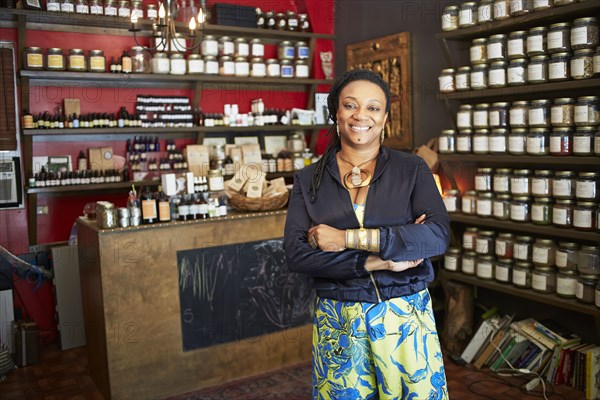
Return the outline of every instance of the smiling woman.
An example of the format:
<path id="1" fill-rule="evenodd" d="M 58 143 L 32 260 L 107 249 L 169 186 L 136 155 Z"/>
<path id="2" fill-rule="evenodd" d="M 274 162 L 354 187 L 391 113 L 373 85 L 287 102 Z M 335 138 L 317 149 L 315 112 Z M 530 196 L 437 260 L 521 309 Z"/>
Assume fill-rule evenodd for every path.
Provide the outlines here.
<path id="1" fill-rule="evenodd" d="M 288 267 L 293 271 L 305 273 L 313 277 L 318 297 L 313 328 L 313 399 L 333 399 L 448 398 L 443 361 L 427 286 L 433 279 L 433 269 L 428 257 L 444 253 L 449 239 L 449 218 L 429 169 L 422 159 L 416 156 L 392 150 L 382 145 L 382 135 L 390 109 L 390 89 L 380 76 L 368 70 L 352 70 L 341 76 L 331 88 L 328 99 L 329 116 L 333 121 L 328 148 L 320 161 L 296 173 L 286 221 L 284 243 Z"/>

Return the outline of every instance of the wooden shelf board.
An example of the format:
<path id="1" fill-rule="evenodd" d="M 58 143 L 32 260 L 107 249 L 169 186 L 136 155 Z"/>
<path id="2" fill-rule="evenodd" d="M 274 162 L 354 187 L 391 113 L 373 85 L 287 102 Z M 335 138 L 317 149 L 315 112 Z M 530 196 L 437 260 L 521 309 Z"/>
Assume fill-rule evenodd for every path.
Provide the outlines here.
<path id="1" fill-rule="evenodd" d="M 442 281 L 446 281 L 451 280 L 466 283 L 471 285 L 496 291 L 550 305 L 595 317 L 597 317 L 599 312 L 595 306 L 582 303 L 574 299 L 570 299 L 562 298 L 554 294 L 547 294 L 535 292 L 531 289 L 521 289 L 509 284 L 505 284 L 491 280 L 485 280 L 458 272 L 453 272 L 445 270 L 439 270 L 438 275 Z"/>
<path id="2" fill-rule="evenodd" d="M 553 23 L 558 22 L 571 22 L 571 20 L 578 17 L 591 16 L 600 12 L 600 0 L 588 0 L 584 2 L 550 8 L 545 10 L 537 11 L 524 15 L 510 18 L 503 20 L 490 22 L 465 28 L 461 28 L 453 31 L 441 32 L 436 35 L 436 39 L 458 40 L 473 39 L 479 37 L 485 37 L 499 33 L 507 33 L 540 25 L 548 26 Z"/>
<path id="3" fill-rule="evenodd" d="M 567 166 L 600 167 L 600 157 L 556 156 L 541 156 L 521 155 L 499 154 L 488 154 L 484 155 L 470 154 L 439 154 L 439 158 L 441 162 L 454 163 L 470 163 L 509 164 L 517 166 L 524 164 L 544 166 L 545 167 L 554 165 L 557 166 Z"/>
<path id="4" fill-rule="evenodd" d="M 486 218 L 458 213 L 450 213 L 450 217 L 453 222 L 473 226 L 477 226 L 493 228 L 506 231 L 522 232 L 528 234 L 539 235 L 545 237 L 566 238 L 590 242 L 600 243 L 600 233 L 575 230 L 576 229 L 562 228 L 550 225 L 538 225 L 531 223 L 521 223 L 509 221 L 505 221 L 492 218 Z"/>
<path id="5" fill-rule="evenodd" d="M 463 91 L 445 94 L 438 94 L 438 99 L 443 100 L 464 100 L 492 98 L 496 99 L 513 98 L 516 96 L 519 98 L 530 97 L 536 95 L 541 95 L 542 93 L 557 92 L 582 91 L 589 91 L 591 96 L 595 92 L 594 88 L 600 88 L 600 78 L 591 78 L 593 79 L 562 81 L 563 82 L 552 82 L 540 84 L 531 84 L 527 85 L 497 88 L 479 90 Z"/>

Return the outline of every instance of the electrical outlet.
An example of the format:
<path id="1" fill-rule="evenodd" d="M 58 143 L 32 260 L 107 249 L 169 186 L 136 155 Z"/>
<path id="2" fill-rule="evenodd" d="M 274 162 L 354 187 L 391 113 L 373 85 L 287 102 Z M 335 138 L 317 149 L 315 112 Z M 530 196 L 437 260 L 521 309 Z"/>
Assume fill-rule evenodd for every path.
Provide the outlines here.
<path id="1" fill-rule="evenodd" d="M 47 215 L 48 213 L 48 206 L 46 205 L 44 206 L 37 206 L 37 214 L 40 215 Z"/>

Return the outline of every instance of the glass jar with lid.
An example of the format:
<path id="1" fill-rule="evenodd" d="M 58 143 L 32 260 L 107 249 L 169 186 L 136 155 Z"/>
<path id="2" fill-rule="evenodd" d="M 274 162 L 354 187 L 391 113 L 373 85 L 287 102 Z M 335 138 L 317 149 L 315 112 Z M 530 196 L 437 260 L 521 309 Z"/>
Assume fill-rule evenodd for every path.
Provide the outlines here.
<path id="1" fill-rule="evenodd" d="M 224 76 L 231 76 L 235 75 L 235 63 L 232 57 L 228 56 L 222 56 L 220 57 L 219 58 L 219 75 Z"/>
<path id="2" fill-rule="evenodd" d="M 455 82 L 454 75 L 455 71 L 454 68 L 447 68 L 442 70 L 438 78 L 439 84 L 439 91 L 442 93 L 451 93 L 455 91 Z"/>
<path id="3" fill-rule="evenodd" d="M 512 170 L 508 168 L 497 168 L 493 176 L 492 186 L 494 193 L 510 194 L 510 180 L 512 176 Z"/>
<path id="4" fill-rule="evenodd" d="M 167 53 L 158 52 L 153 55 L 151 62 L 152 73 L 157 74 L 168 74 L 170 70 L 170 62 Z"/>
<path id="5" fill-rule="evenodd" d="M 595 231 L 597 226 L 596 216 L 596 212 L 598 208 L 598 203 L 590 201 L 578 201 L 575 206 L 573 210 L 573 227 L 578 230 L 587 231 Z"/>
<path id="6" fill-rule="evenodd" d="M 571 59 L 570 64 L 570 75 L 572 79 L 580 80 L 581 79 L 588 79 L 593 77 L 594 73 L 593 66 L 593 62 L 594 50 L 588 49 L 581 49 L 575 51 Z"/>
<path id="7" fill-rule="evenodd" d="M 493 214 L 494 218 L 501 220 L 510 220 L 510 216 L 511 196 L 508 194 L 498 194 L 494 197 L 492 208 L 493 206 Z"/>
<path id="8" fill-rule="evenodd" d="M 547 34 L 547 49 L 550 54 L 565 52 L 571 52 L 570 40 L 571 24 L 568 22 L 562 22 L 550 25 L 549 30 Z"/>
<path id="9" fill-rule="evenodd" d="M 42 48 L 38 47 L 26 47 L 24 53 L 24 68 L 30 70 L 43 70 L 45 67 L 45 62 Z"/>
<path id="10" fill-rule="evenodd" d="M 550 132 L 548 128 L 531 128 L 527 136 L 526 147 L 527 154 L 532 155 L 549 155 L 549 136 Z"/>
<path id="11" fill-rule="evenodd" d="M 447 212 L 455 212 L 460 211 L 460 192 L 455 189 L 449 189 L 444 192 L 442 199 L 446 208 Z"/>
<path id="12" fill-rule="evenodd" d="M 550 119 L 552 126 L 559 127 L 569 127 L 574 125 L 574 120 L 575 98 L 556 98 L 551 108 Z"/>
<path id="13" fill-rule="evenodd" d="M 471 84 L 471 89 L 476 90 L 480 90 L 488 88 L 487 78 L 488 72 L 488 68 L 486 64 L 478 64 L 473 66 L 471 70 L 470 78 Z"/>
<path id="14" fill-rule="evenodd" d="M 507 50 L 507 54 L 508 58 L 512 59 L 523 58 L 527 56 L 526 49 L 527 31 L 515 31 L 510 33 L 508 37 Z"/>
<path id="15" fill-rule="evenodd" d="M 550 108 L 552 103 L 551 100 L 546 99 L 532 100 L 529 107 L 528 116 L 528 121 L 529 127 L 537 128 L 550 126 Z"/>
<path id="16" fill-rule="evenodd" d="M 279 61 L 276 59 L 267 59 L 265 63 L 266 65 L 266 72 L 268 77 L 280 77 L 281 74 Z"/>
<path id="17" fill-rule="evenodd" d="M 280 60 L 280 76 L 283 78 L 293 78 L 294 76 L 294 66 L 293 66 L 291 61 L 289 60 Z"/>
<path id="18" fill-rule="evenodd" d="M 533 11 L 533 0 L 510 0 L 510 16 L 513 17 L 527 14 Z"/>
<path id="19" fill-rule="evenodd" d="M 250 56 L 253 57 L 264 57 L 264 53 L 265 49 L 264 44 L 262 40 L 257 38 L 253 38 L 255 39 L 250 40 Z"/>
<path id="20" fill-rule="evenodd" d="M 70 49 L 68 57 L 68 71 L 83 72 L 87 71 L 87 64 L 83 49 Z"/>
<path id="21" fill-rule="evenodd" d="M 135 0 L 131 1 L 131 8 L 130 13 L 132 17 L 137 17 L 138 19 L 139 20 L 144 18 L 144 14 L 142 2 L 141 0 Z"/>
<path id="22" fill-rule="evenodd" d="M 556 294 L 561 297 L 568 298 L 576 298 L 577 276 L 577 272 L 574 270 L 562 270 L 557 273 L 556 280 Z"/>
<path id="23" fill-rule="evenodd" d="M 509 121 L 511 128 L 524 128 L 528 127 L 528 123 L 530 104 L 528 101 L 516 101 L 511 104 L 509 111 Z"/>
<path id="24" fill-rule="evenodd" d="M 527 41 L 527 55 L 530 57 L 542 55 L 546 54 L 546 37 L 548 29 L 542 26 L 543 27 L 535 27 L 528 30 Z"/>
<path id="25" fill-rule="evenodd" d="M 533 267 L 531 263 L 525 261 L 515 262 L 512 272 L 512 282 L 514 286 L 519 288 L 526 289 L 531 287 L 531 284 Z"/>
<path id="26" fill-rule="evenodd" d="M 305 60 L 300 59 L 296 59 L 294 63 L 295 75 L 296 78 L 309 78 L 309 68 Z"/>
<path id="27" fill-rule="evenodd" d="M 510 103 L 508 102 L 496 102 L 491 105 L 489 110 L 489 114 L 488 119 L 490 128 L 508 128 L 508 118 Z"/>
<path id="28" fill-rule="evenodd" d="M 443 31 L 452 31 L 458 29 L 458 16 L 459 8 L 455 5 L 445 7 L 442 13 L 441 22 L 441 26 Z"/>
<path id="29" fill-rule="evenodd" d="M 488 72 L 488 87 L 493 88 L 505 87 L 507 83 L 506 76 L 506 69 L 507 63 L 504 61 L 496 61 L 491 63 Z"/>
<path id="30" fill-rule="evenodd" d="M 495 128 L 494 130 L 493 128 L 489 137 L 489 152 L 492 154 L 502 154 L 506 153 L 507 149 L 508 137 L 508 129 L 502 128 Z"/>
<path id="31" fill-rule="evenodd" d="M 528 196 L 513 196 L 511 203 L 510 212 L 510 217 L 511 221 L 518 222 L 529 222 L 531 219 L 531 198 Z"/>
<path id="32" fill-rule="evenodd" d="M 219 52 L 219 44 L 217 38 L 213 35 L 205 35 L 202 39 L 200 47 L 202 56 L 218 56 Z"/>
<path id="33" fill-rule="evenodd" d="M 596 156 L 600 156 L 600 128 L 599 128 L 594 137 L 594 155 Z"/>
<path id="34" fill-rule="evenodd" d="M 540 55 L 531 57 L 528 66 L 527 78 L 529 83 L 534 83 L 532 84 L 540 83 L 544 83 L 548 82 L 548 71 L 549 57 L 544 55 Z"/>
<path id="35" fill-rule="evenodd" d="M 577 269 L 580 274 L 592 274 L 596 275 L 600 274 L 600 247 L 591 245 L 582 245 L 578 253 Z"/>
<path id="36" fill-rule="evenodd" d="M 515 236 L 511 233 L 499 233 L 496 239 L 495 244 L 495 254 L 497 258 L 502 259 L 513 259 L 513 251 Z"/>
<path id="37" fill-rule="evenodd" d="M 595 126 L 600 124 L 600 96 L 585 96 L 577 98 L 577 104 L 574 109 L 574 119 L 575 125 L 580 126 Z"/>
<path id="38" fill-rule="evenodd" d="M 102 1 L 100 0 L 90 0 L 89 3 L 89 13 L 92 15 L 103 15 L 104 10 L 103 8 Z"/>
<path id="39" fill-rule="evenodd" d="M 492 184 L 493 168 L 485 167 L 477 168 L 475 176 L 475 190 L 482 192 L 488 192 L 492 190 Z"/>
<path id="40" fill-rule="evenodd" d="M 236 57 L 235 59 L 234 57 L 235 71 L 235 76 L 241 77 L 245 77 L 250 76 L 250 64 L 247 59 L 246 57 Z M 264 73 L 264 68 L 263 69 L 263 75 L 261 76 L 265 76 Z M 263 67 L 264 67 L 264 63 L 263 62 Z"/>
<path id="41" fill-rule="evenodd" d="M 555 266 L 560 270 L 576 270 L 577 264 L 577 260 L 579 248 L 579 244 L 572 242 L 559 242 L 558 245 L 555 256 Z"/>
<path id="42" fill-rule="evenodd" d="M 115 0 L 105 0 L 104 13 L 104 15 L 111 16 L 117 16 L 118 9 L 117 9 Z"/>
<path id="43" fill-rule="evenodd" d="M 461 267 L 461 250 L 457 247 L 453 247 L 449 247 L 444 256 L 444 269 L 451 271 L 456 272 L 460 271 Z"/>
<path id="44" fill-rule="evenodd" d="M 523 85 L 527 83 L 528 60 L 524 58 L 520 58 L 516 59 L 511 59 L 507 68 L 507 86 L 516 86 Z"/>
<path id="45" fill-rule="evenodd" d="M 87 1 L 88 0 L 76 0 L 75 5 L 75 12 L 78 14 L 85 14 L 83 15 L 89 14 L 89 7 Z"/>
<path id="46" fill-rule="evenodd" d="M 461 269 L 462 273 L 469 275 L 475 275 L 477 256 L 475 252 L 473 251 L 467 251 L 463 253 Z"/>
<path id="47" fill-rule="evenodd" d="M 287 40 L 279 43 L 278 48 L 278 58 L 281 60 L 287 59 L 288 60 L 293 60 L 295 57 L 295 48 L 292 42 Z"/>
<path id="48" fill-rule="evenodd" d="M 267 76 L 267 68 L 264 59 L 259 57 L 256 57 L 251 59 L 250 64 L 250 76 L 255 77 L 263 77 Z"/>
<path id="49" fill-rule="evenodd" d="M 61 4 L 60 5 L 60 11 L 64 13 L 74 13 L 75 11 L 73 0 L 60 0 Z"/>
<path id="50" fill-rule="evenodd" d="M 477 25 L 477 3 L 473 1 L 463 2 L 460 6 L 458 14 L 458 26 L 461 28 Z"/>
<path id="51" fill-rule="evenodd" d="M 474 154 L 489 154 L 489 129 L 476 129 L 472 138 L 472 150 Z"/>
<path id="52" fill-rule="evenodd" d="M 128 0 L 119 0 L 117 14 L 120 17 L 125 18 L 129 18 L 131 14 L 131 12 L 130 5 Z"/>
<path id="53" fill-rule="evenodd" d="M 480 255 L 493 255 L 495 251 L 495 232 L 491 230 L 478 230 L 475 241 L 475 252 Z"/>
<path id="54" fill-rule="evenodd" d="M 455 130 L 448 129 L 446 130 L 442 130 L 441 134 L 438 139 L 439 151 L 442 154 L 451 154 L 456 152 L 456 144 L 455 142 L 456 138 L 456 134 Z"/>
<path id="55" fill-rule="evenodd" d="M 146 52 L 142 46 L 135 46 L 131 48 L 132 70 L 133 73 L 151 73 L 151 67 L 150 63 L 151 58 L 150 53 Z"/>
<path id="56" fill-rule="evenodd" d="M 63 71 L 66 69 L 65 58 L 62 48 L 49 48 L 47 51 L 47 69 L 53 71 Z"/>
<path id="57" fill-rule="evenodd" d="M 551 8 L 555 5 L 553 0 L 533 0 L 533 7 L 534 11 L 540 11 L 546 9 Z"/>
<path id="58" fill-rule="evenodd" d="M 532 252 L 534 239 L 532 236 L 522 235 L 517 235 L 515 238 L 515 242 L 513 248 L 514 259 L 522 261 L 526 261 L 530 262 L 532 258 Z"/>
<path id="59" fill-rule="evenodd" d="M 476 276 L 481 279 L 491 280 L 494 276 L 494 257 L 490 255 L 481 255 L 477 257 L 476 266 Z"/>
<path id="60" fill-rule="evenodd" d="M 275 29 L 280 30 L 287 30 L 287 20 L 284 13 L 276 13 L 275 16 Z"/>
<path id="61" fill-rule="evenodd" d="M 152 4 L 148 4 L 147 6 L 146 4 L 146 15 L 148 19 L 154 22 L 156 22 L 158 18 L 158 11 L 156 5 Z"/>
<path id="62" fill-rule="evenodd" d="M 288 31 L 298 31 L 299 29 L 299 22 L 297 14 L 293 11 L 289 10 L 287 11 L 286 12 L 286 17 L 287 21 L 286 25 Z"/>
<path id="63" fill-rule="evenodd" d="M 470 57 L 470 61 L 472 65 L 483 64 L 488 62 L 487 52 L 487 48 L 488 40 L 485 38 L 475 38 L 472 42 L 469 53 Z"/>
<path id="64" fill-rule="evenodd" d="M 187 70 L 187 64 L 183 54 L 179 53 L 174 53 L 170 55 L 170 69 L 169 73 L 172 75 L 185 75 Z"/>
<path id="65" fill-rule="evenodd" d="M 479 24 L 493 21 L 493 0 L 480 0 L 478 5 L 477 12 L 477 19 Z"/>
<path id="66" fill-rule="evenodd" d="M 572 154 L 572 148 L 573 128 L 569 127 L 556 127 L 550 135 L 550 154 L 554 156 L 567 156 Z"/>
<path id="67" fill-rule="evenodd" d="M 60 4 L 59 0 L 47 0 L 46 3 L 46 11 L 53 12 L 60 12 Z"/>
<path id="68" fill-rule="evenodd" d="M 599 31 L 598 22 L 595 17 L 587 17 L 583 18 L 574 19 L 571 31 L 571 46 L 573 50 L 586 49 L 595 49 L 599 43 Z"/>
<path id="69" fill-rule="evenodd" d="M 549 62 L 548 73 L 548 81 L 559 81 L 568 80 L 570 77 L 570 61 L 571 57 L 570 53 L 562 52 L 564 53 L 556 53 L 552 54 Z"/>
<path id="70" fill-rule="evenodd" d="M 512 274 L 513 264 L 512 260 L 506 259 L 499 259 L 494 264 L 494 277 L 496 281 L 503 283 L 512 283 Z"/>
<path id="71" fill-rule="evenodd" d="M 494 17 L 494 20 L 501 20 L 506 19 L 510 17 L 510 0 L 494 0 L 494 9 L 493 13 Z"/>
<path id="72" fill-rule="evenodd" d="M 583 303 L 590 304 L 594 304 L 595 300 L 595 289 L 600 281 L 600 277 L 598 275 L 590 274 L 580 274 L 577 280 L 576 295 L 577 300 Z"/>
<path id="73" fill-rule="evenodd" d="M 470 75 L 471 67 L 469 66 L 458 67 L 454 77 L 455 89 L 459 91 L 471 90 L 470 81 Z"/>
<path id="74" fill-rule="evenodd" d="M 564 228 L 568 228 L 572 227 L 573 211 L 575 205 L 575 201 L 568 199 L 558 199 L 553 206 L 552 215 L 552 221 L 553 225 Z"/>
<path id="75" fill-rule="evenodd" d="M 555 255 L 557 247 L 555 242 L 550 239 L 544 239 L 538 238 L 533 245 L 532 252 L 532 262 L 536 268 L 545 267 L 553 267 L 555 262 Z"/>
<path id="76" fill-rule="evenodd" d="M 234 45 L 234 57 L 248 57 L 250 54 L 250 50 L 249 45 L 246 39 L 244 38 L 236 38 L 233 43 Z"/>
<path id="77" fill-rule="evenodd" d="M 473 106 L 471 105 L 465 104 L 460 106 L 457 115 L 457 125 L 458 129 L 473 129 Z"/>
<path id="78" fill-rule="evenodd" d="M 461 204 L 461 208 L 463 213 L 469 215 L 475 215 L 476 213 L 476 206 L 477 192 L 471 190 L 466 192 L 462 198 Z"/>
<path id="79" fill-rule="evenodd" d="M 531 181 L 531 191 L 533 196 L 540 197 L 552 197 L 552 183 L 553 171 L 549 170 L 535 170 L 534 175 Z"/>
<path id="80" fill-rule="evenodd" d="M 103 50 L 90 50 L 88 54 L 88 63 L 90 72 L 106 72 L 106 59 Z"/>
<path id="81" fill-rule="evenodd" d="M 478 232 L 478 228 L 474 227 L 467 227 L 464 232 L 462 238 L 462 245 L 463 249 L 468 250 L 475 250 L 476 246 L 476 241 Z"/>
<path id="82" fill-rule="evenodd" d="M 507 35 L 503 34 L 491 35 L 487 43 L 487 62 L 498 61 L 503 61 L 506 59 L 507 49 L 506 50 Z"/>
<path id="83" fill-rule="evenodd" d="M 553 180 L 552 184 L 553 188 L 553 197 L 559 199 L 570 199 L 574 198 L 575 194 L 576 182 L 576 176 L 575 172 L 571 171 L 556 171 Z"/>
<path id="84" fill-rule="evenodd" d="M 299 41 L 294 44 L 296 57 L 298 59 L 308 60 L 309 56 L 310 56 L 309 49 L 307 43 L 302 41 Z"/>
<path id="85" fill-rule="evenodd" d="M 527 130 L 523 128 L 516 128 L 511 130 L 511 132 L 508 138 L 508 150 L 510 154 L 519 155 L 526 154 L 526 148 Z"/>
<path id="86" fill-rule="evenodd" d="M 201 55 L 199 54 L 191 54 L 188 56 L 187 63 L 187 70 L 189 74 L 203 74 L 204 72 L 204 61 Z"/>
<path id="87" fill-rule="evenodd" d="M 534 291 L 542 293 L 556 293 L 556 270 L 552 267 L 536 267 L 532 272 L 532 285 L 531 287 Z"/>
<path id="88" fill-rule="evenodd" d="M 579 200 L 592 201 L 596 201 L 600 200 L 600 173 L 596 172 L 579 172 L 576 184 L 575 197 Z"/>
<path id="89" fill-rule="evenodd" d="M 573 147 L 572 154 L 576 156 L 594 156 L 594 137 L 597 130 L 595 127 L 589 126 L 578 126 L 576 131 L 573 135 Z"/>
<path id="90" fill-rule="evenodd" d="M 233 41 L 231 37 L 227 36 L 223 36 L 218 39 L 218 55 L 221 56 L 227 55 L 228 56 L 234 56 L 235 52 L 235 46 Z"/>
<path id="91" fill-rule="evenodd" d="M 531 214 L 531 222 L 538 225 L 552 225 L 552 206 L 554 202 L 553 198 L 549 197 L 536 197 L 532 205 Z"/>
<path id="92" fill-rule="evenodd" d="M 456 140 L 456 147 L 457 153 L 467 154 L 472 152 L 472 129 L 461 129 L 458 134 Z"/>
<path id="93" fill-rule="evenodd" d="M 594 75 L 600 75 L 600 47 L 597 47 L 593 57 L 593 71 Z"/>
<path id="94" fill-rule="evenodd" d="M 510 179 L 510 183 L 511 193 L 514 196 L 527 196 L 531 195 L 531 189 L 532 171 L 529 169 L 515 169 Z"/>
<path id="95" fill-rule="evenodd" d="M 493 214 L 493 194 L 490 192 L 482 192 L 478 194 L 476 201 L 476 215 L 480 217 L 491 217 Z"/>

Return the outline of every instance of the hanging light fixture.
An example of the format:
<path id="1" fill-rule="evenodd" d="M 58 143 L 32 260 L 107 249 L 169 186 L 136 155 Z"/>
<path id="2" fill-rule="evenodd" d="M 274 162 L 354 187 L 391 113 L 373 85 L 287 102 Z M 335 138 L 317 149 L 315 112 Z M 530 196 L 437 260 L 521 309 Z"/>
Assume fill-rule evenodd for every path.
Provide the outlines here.
<path id="1" fill-rule="evenodd" d="M 197 15 L 191 16 L 188 25 L 189 30 L 186 34 L 178 33 L 176 19 L 178 14 L 181 10 L 176 0 L 166 0 L 160 3 L 158 14 L 158 20 L 152 26 L 153 36 L 161 39 L 156 39 L 154 46 L 143 46 L 138 42 L 137 33 L 141 31 L 138 24 L 138 17 L 137 13 L 131 13 L 131 28 L 128 30 L 133 33 L 134 39 L 137 45 L 142 47 L 147 51 L 153 50 L 177 52 L 185 52 L 193 50 L 200 46 L 200 41 L 205 21 L 205 14 L 201 5 Z M 192 40 L 192 46 L 188 47 L 186 43 L 186 37 Z"/>

